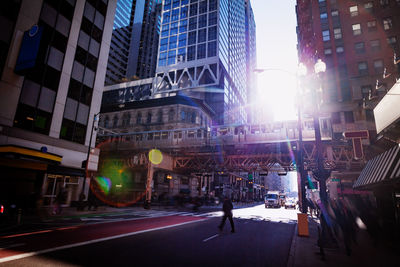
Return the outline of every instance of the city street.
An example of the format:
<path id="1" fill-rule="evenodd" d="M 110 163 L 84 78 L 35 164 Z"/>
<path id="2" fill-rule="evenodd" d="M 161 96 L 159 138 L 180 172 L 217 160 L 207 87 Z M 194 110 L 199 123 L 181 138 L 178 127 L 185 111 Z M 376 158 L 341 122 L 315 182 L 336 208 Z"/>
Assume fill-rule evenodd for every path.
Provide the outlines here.
<path id="1" fill-rule="evenodd" d="M 133 211 L 130 215 L 126 211 L 123 216 L 109 218 L 105 215 L 90 221 L 86 219 L 85 224 L 77 224 L 70 226 L 29 234 L 1 237 L 0 262 L 5 266 L 69 266 L 112 265 L 171 266 L 286 266 L 295 226 L 296 210 L 274 209 L 265 209 L 263 204 L 252 207 L 244 208 L 237 208 L 233 210 L 236 233 L 231 235 L 229 221 L 220 234 L 217 228 L 223 212 L 217 211 L 203 211 L 195 213 L 151 210 L 146 212 L 140 211 L 140 216 Z"/>

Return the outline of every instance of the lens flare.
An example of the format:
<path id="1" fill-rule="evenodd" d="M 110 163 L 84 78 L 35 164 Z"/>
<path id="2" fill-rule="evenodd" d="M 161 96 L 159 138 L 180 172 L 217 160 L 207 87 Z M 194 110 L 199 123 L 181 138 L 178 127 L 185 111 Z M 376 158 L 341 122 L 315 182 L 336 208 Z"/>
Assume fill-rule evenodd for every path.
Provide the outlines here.
<path id="1" fill-rule="evenodd" d="M 99 187 L 105 195 L 108 195 L 110 191 L 112 184 L 110 179 L 106 177 L 102 176 L 103 177 L 96 177 L 95 179 L 98 184 Z"/>
<path id="2" fill-rule="evenodd" d="M 162 154 L 162 152 L 160 150 L 156 149 L 152 149 L 149 153 L 149 159 L 153 164 L 157 165 L 161 163 L 163 159 Z"/>

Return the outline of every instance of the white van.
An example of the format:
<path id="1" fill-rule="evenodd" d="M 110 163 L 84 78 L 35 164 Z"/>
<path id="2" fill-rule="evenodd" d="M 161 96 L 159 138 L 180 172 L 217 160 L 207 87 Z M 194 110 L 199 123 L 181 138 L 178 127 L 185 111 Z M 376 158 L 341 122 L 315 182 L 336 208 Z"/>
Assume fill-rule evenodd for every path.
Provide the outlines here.
<path id="1" fill-rule="evenodd" d="M 278 208 L 280 207 L 279 191 L 268 191 L 266 195 L 265 196 L 265 208 L 273 207 Z"/>

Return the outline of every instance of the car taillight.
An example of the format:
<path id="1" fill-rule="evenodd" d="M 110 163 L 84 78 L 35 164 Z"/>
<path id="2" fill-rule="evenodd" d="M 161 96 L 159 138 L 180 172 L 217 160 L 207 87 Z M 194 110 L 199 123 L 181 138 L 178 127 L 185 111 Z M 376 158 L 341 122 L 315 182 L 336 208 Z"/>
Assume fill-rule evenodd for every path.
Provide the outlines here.
<path id="1" fill-rule="evenodd" d="M 4 212 L 4 206 L 2 205 L 0 205 L 0 214 L 3 214 Z"/>

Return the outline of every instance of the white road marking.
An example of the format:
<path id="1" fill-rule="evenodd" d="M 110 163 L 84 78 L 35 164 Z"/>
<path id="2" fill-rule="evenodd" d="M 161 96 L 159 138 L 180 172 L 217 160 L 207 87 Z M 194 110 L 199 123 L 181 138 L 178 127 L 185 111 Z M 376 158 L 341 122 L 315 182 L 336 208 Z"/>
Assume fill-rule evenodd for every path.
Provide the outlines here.
<path id="1" fill-rule="evenodd" d="M 48 249 L 46 249 L 34 252 L 25 253 L 17 255 L 1 258 L 0 259 L 0 263 L 6 262 L 10 261 L 24 258 L 38 255 L 55 251 L 91 244 L 110 240 L 115 239 L 126 237 L 143 233 L 175 227 L 192 223 L 205 221 L 209 219 L 202 219 L 200 220 L 192 221 L 166 226 L 160 227 L 128 233 L 114 236 L 108 237 L 77 243 L 62 246 Z"/>
<path id="2" fill-rule="evenodd" d="M 210 237 L 203 240 L 203 242 L 206 242 L 218 236 L 219 236 L 219 234 L 215 234 L 217 235 L 214 235 Z"/>

